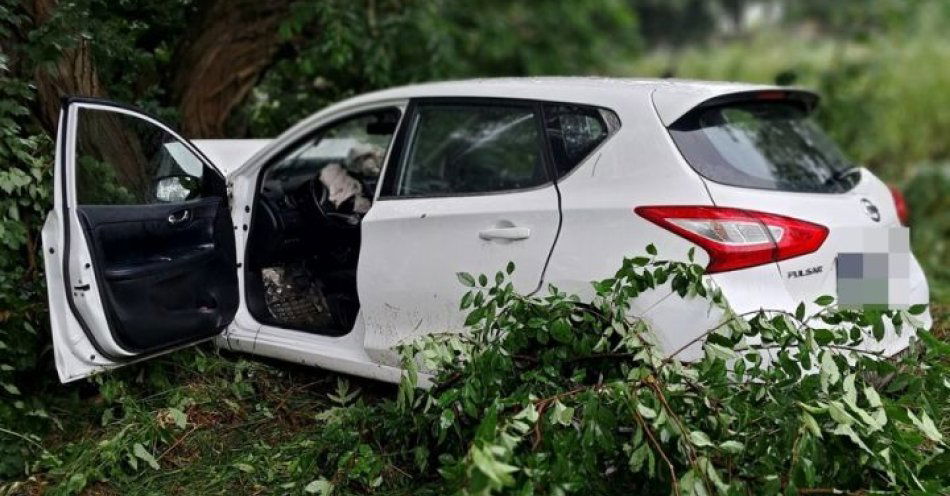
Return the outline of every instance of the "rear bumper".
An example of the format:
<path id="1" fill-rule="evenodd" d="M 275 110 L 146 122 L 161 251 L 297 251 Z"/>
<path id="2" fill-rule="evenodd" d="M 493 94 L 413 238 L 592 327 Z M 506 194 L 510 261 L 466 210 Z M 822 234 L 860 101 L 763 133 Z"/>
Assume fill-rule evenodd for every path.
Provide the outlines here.
<path id="1" fill-rule="evenodd" d="M 660 345 L 667 354 L 679 351 L 677 356 L 686 361 L 698 360 L 702 355 L 702 339 L 696 339 L 725 322 L 724 311 L 711 305 L 710 301 L 704 298 L 693 297 L 683 298 L 674 293 L 662 299 L 642 315 L 656 334 Z M 708 282 L 720 289 L 735 313 L 751 315 L 760 310 L 773 310 L 794 313 L 800 301 L 792 298 L 787 290 L 775 265 L 771 264 L 737 271 L 704 276 Z M 899 331 L 885 318 L 885 338 L 879 341 L 868 340 L 862 347 L 868 351 L 890 357 L 898 354 L 909 347 L 916 335 L 915 327 L 905 322 Z M 913 275 L 910 298 L 912 304 L 929 303 L 929 289 L 923 272 Z M 929 309 L 922 314 L 915 316 L 920 322 L 922 328 L 929 330 L 934 323 Z M 815 294 L 805 301 L 806 315 L 810 315 L 822 309 L 813 302 L 821 294 Z"/>

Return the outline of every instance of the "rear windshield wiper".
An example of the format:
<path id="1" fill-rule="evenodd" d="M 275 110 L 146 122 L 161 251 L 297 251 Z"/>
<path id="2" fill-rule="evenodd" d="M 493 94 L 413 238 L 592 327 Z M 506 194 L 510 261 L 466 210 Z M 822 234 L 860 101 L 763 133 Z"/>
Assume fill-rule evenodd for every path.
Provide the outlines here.
<path id="1" fill-rule="evenodd" d="M 834 171 L 825 182 L 825 185 L 838 184 L 847 189 L 851 184 L 845 181 L 847 177 L 859 172 L 861 170 L 861 166 L 851 165 L 850 166 L 840 169 Z"/>

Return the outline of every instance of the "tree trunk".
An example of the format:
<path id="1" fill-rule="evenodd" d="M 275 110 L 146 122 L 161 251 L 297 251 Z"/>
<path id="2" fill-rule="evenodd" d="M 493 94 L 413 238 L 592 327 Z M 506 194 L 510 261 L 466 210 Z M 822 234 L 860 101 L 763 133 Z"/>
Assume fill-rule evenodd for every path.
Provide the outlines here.
<path id="1" fill-rule="evenodd" d="M 99 80 L 92 58 L 88 40 L 82 37 L 77 46 L 63 50 L 61 56 L 52 66 L 38 66 L 33 70 L 37 91 L 36 106 L 33 112 L 42 125 L 51 136 L 55 136 L 62 96 L 71 95 L 101 97 L 105 96 L 105 91 Z M 40 26 L 48 21 L 57 5 L 58 0 L 27 0 L 23 4 L 35 27 Z"/>
<path id="2" fill-rule="evenodd" d="M 244 101 L 264 71 L 271 63 L 280 41 L 277 32 L 279 25 L 289 12 L 290 0 L 207 0 L 200 10 L 199 20 L 190 29 L 190 36 L 181 44 L 176 52 L 177 67 L 172 80 L 172 97 L 178 103 L 183 131 L 189 137 L 215 138 L 225 136 L 227 123 L 232 111 Z"/>

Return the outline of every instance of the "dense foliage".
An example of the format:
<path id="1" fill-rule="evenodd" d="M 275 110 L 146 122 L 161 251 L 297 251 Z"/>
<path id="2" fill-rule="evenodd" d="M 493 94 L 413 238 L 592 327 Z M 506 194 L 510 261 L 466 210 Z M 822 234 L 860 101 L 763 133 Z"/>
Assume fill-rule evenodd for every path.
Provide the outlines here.
<path id="1" fill-rule="evenodd" d="M 395 409 L 388 403 L 357 418 L 347 414 L 327 424 L 329 432 L 349 433 L 343 449 L 325 446 L 332 467 L 326 486 L 354 490 L 403 480 L 392 469 L 426 481 L 437 468 L 443 490 L 468 494 L 607 493 L 622 488 L 648 494 L 792 494 L 841 491 L 942 492 L 948 488 L 946 444 L 934 422 L 950 390 L 945 378 L 947 346 L 924 333 L 922 355 L 898 363 L 859 350 L 884 335 L 883 318 L 915 327 L 923 306 L 886 314 L 838 309 L 829 295 L 815 301 L 816 312 L 806 315 L 804 303 L 793 313 L 766 311 L 737 316 L 716 289 L 703 282 L 701 266 L 639 257 L 626 260 L 614 278 L 594 283 L 597 295 L 589 305 L 554 288 L 539 296 L 515 294 L 505 272 L 489 277 L 460 274 L 460 280 L 472 288 L 460 305 L 469 310 L 466 335 L 429 336 L 405 349 L 407 372 Z M 658 287 L 686 299 L 705 298 L 722 313 L 722 323 L 707 331 L 703 359 L 689 364 L 660 351 L 646 321 L 629 314 L 631 299 Z M 415 374 L 420 366 L 436 374 L 429 392 L 416 390 Z"/>
<path id="2" fill-rule="evenodd" d="M 173 479 L 187 487 L 242 487 L 274 492 L 420 494 L 554 494 L 635 492 L 652 494 L 937 494 L 950 490 L 950 458 L 944 434 L 950 390 L 947 344 L 920 330 L 917 350 L 901 359 L 886 359 L 861 350 L 883 336 L 883 319 L 916 328 L 922 305 L 898 312 L 863 312 L 839 308 L 828 295 L 790 312 L 764 310 L 737 316 L 695 263 L 660 261 L 651 246 L 647 256 L 627 259 L 613 278 L 593 283 L 596 296 L 589 305 L 552 287 L 532 297 L 515 293 L 509 281 L 514 265 L 492 276 L 459 274 L 460 283 L 471 287 L 459 306 L 468 312 L 466 333 L 429 336 L 402 348 L 407 373 L 396 395 L 377 400 L 342 380 L 327 396 L 300 394 L 315 381 L 275 388 L 276 373 L 253 363 L 225 361 L 199 352 L 191 362 L 175 361 L 99 381 L 102 397 L 89 416 L 104 427 L 98 438 L 83 437 L 40 459 L 55 493 L 73 493 L 103 480 L 142 494 Z M 645 292 L 673 291 L 672 297 L 708 303 L 721 322 L 707 331 L 701 360 L 688 363 L 660 352 L 647 322 L 630 313 L 630 303 Z M 254 428 L 258 434 L 250 438 L 234 430 Z M 430 389 L 418 389 L 421 370 Z"/>
<path id="3" fill-rule="evenodd" d="M 50 142 L 44 135 L 26 135 L 23 130 L 31 90 L 25 83 L 7 77 L 5 61 L 0 55 L 0 162 L 4 164 L 0 169 L 0 430 L 0 474 L 22 472 L 24 458 L 30 454 L 28 445 L 39 440 L 30 433 L 39 432 L 47 416 L 39 397 L 23 394 L 22 390 L 30 391 L 38 381 L 33 374 L 41 357 L 48 319 L 45 309 L 45 294 L 39 232 L 50 203 L 50 171 L 47 160 Z"/>

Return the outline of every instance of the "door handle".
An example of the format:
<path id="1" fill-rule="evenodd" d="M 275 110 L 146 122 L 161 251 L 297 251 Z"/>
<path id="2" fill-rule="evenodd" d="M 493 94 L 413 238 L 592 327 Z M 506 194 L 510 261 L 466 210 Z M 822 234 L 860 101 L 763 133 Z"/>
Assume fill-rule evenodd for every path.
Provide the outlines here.
<path id="1" fill-rule="evenodd" d="M 502 227 L 485 229 L 479 232 L 479 238 L 486 240 L 498 239 L 509 240 L 520 240 L 528 238 L 530 235 L 530 229 L 526 227 Z"/>
<path id="2" fill-rule="evenodd" d="M 174 225 L 180 224 L 189 220 L 191 216 L 190 211 L 186 209 L 170 214 L 167 219 L 169 224 Z"/>

